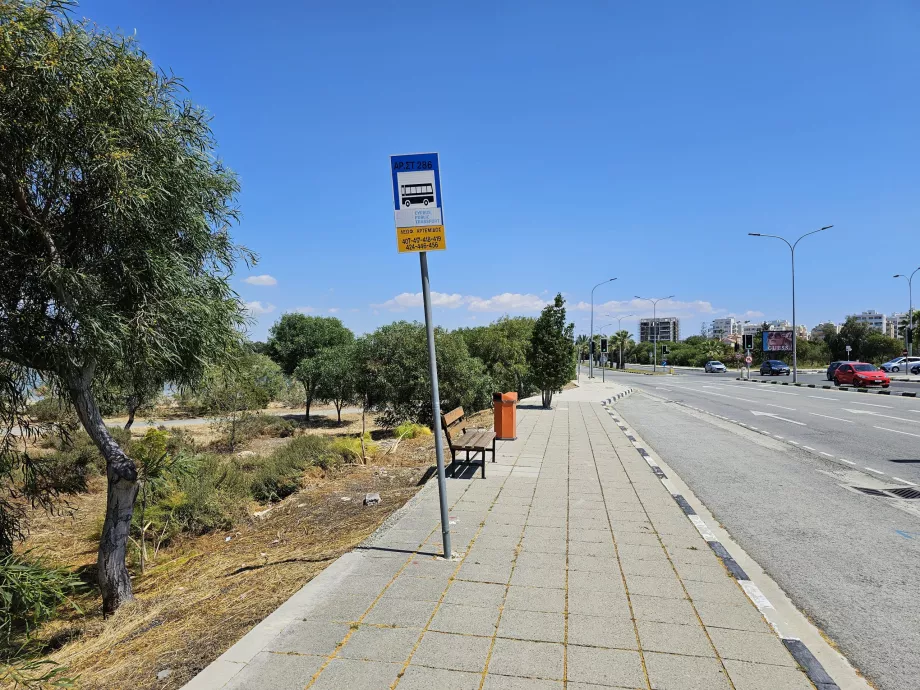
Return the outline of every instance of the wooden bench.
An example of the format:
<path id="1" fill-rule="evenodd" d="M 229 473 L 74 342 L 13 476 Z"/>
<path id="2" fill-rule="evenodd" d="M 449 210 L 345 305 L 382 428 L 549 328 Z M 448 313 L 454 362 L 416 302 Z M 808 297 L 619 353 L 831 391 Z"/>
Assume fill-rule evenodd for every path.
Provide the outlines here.
<path id="1" fill-rule="evenodd" d="M 485 478 L 486 453 L 491 451 L 492 457 L 492 462 L 495 462 L 495 444 L 496 434 L 492 431 L 461 428 L 461 435 L 455 439 L 451 432 L 451 426 L 460 423 L 464 418 L 463 408 L 459 407 L 448 413 L 441 415 L 442 427 L 446 436 L 451 454 L 450 476 L 454 478 L 456 464 L 474 464 L 480 461 L 482 468 L 482 477 Z M 457 451 L 465 451 L 466 455 L 465 459 L 458 462 L 457 457 Z M 470 452 L 474 453 L 471 460 Z M 481 456 L 477 461 L 477 454 Z"/>

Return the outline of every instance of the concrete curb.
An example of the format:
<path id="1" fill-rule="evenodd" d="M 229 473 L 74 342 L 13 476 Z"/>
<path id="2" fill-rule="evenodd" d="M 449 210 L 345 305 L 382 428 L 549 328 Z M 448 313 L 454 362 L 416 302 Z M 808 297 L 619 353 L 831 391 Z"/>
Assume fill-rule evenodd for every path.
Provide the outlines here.
<path id="1" fill-rule="evenodd" d="M 767 613 L 774 607 L 735 559 L 731 555 L 689 503 L 683 495 L 674 492 L 667 484 L 667 475 L 657 464 L 641 443 L 609 406 L 615 401 L 631 393 L 631 389 L 601 402 L 611 418 L 648 464 L 652 471 L 660 481 L 731 575 L 738 583 L 761 614 L 767 621 L 795 660 L 818 690 L 840 690 L 839 686 L 826 671 L 822 665 L 801 639 L 784 635 Z"/>
<path id="2" fill-rule="evenodd" d="M 623 391 L 603 401 L 604 405 L 610 404 L 629 395 L 636 390 L 630 387 Z"/>
<path id="3" fill-rule="evenodd" d="M 830 385 L 822 385 L 821 388 L 827 390 L 836 390 L 840 392 L 847 392 L 852 389 L 857 392 L 864 393 L 872 393 L 882 395 L 897 396 L 914 398 L 918 396 L 916 392 L 901 392 L 884 389 L 880 390 L 874 390 L 867 388 L 850 387 L 852 388 L 835 387 Z M 816 388 L 818 384 L 803 384 L 799 383 L 791 384 L 788 382 L 781 382 L 774 380 L 747 379 L 740 377 L 736 377 L 736 380 L 748 383 L 791 385 L 798 387 Z"/>

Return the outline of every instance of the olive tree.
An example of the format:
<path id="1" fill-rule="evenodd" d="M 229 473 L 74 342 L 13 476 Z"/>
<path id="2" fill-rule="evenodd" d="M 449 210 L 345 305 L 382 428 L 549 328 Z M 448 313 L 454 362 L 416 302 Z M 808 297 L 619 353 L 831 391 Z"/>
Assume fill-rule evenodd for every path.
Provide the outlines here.
<path id="1" fill-rule="evenodd" d="M 575 375 L 572 351 L 573 346 L 574 324 L 565 325 L 566 313 L 564 306 L 565 300 L 558 293 L 553 303 L 543 309 L 533 328 L 528 356 L 528 361 L 534 383 L 542 393 L 542 405 L 549 409 L 555 391 L 561 390 Z"/>
<path id="2" fill-rule="evenodd" d="M 54 0 L 4 0 L 0 5 L 0 247 L 0 358 L 37 372 L 70 399 L 82 424 L 106 460 L 107 505 L 98 554 L 98 578 L 106 615 L 134 595 L 124 556 L 138 487 L 138 467 L 105 428 L 94 391 L 104 373 L 139 367 L 176 376 L 178 384 L 195 380 L 207 363 L 236 348 L 246 313 L 227 282 L 237 261 L 252 257 L 232 242 L 227 228 L 236 218 L 237 179 L 214 155 L 215 144 L 205 111 L 186 99 L 180 79 L 159 72 L 132 39 L 69 18 L 65 3 Z"/>

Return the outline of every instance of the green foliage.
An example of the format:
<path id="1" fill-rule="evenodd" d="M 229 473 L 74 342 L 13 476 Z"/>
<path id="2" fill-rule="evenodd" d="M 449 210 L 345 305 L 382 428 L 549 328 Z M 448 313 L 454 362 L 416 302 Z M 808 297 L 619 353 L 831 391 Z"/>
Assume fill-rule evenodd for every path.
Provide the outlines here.
<path id="1" fill-rule="evenodd" d="M 397 426 L 394 431 L 396 437 L 413 439 L 422 436 L 429 436 L 433 434 L 430 428 L 426 426 L 409 422 L 405 422 Z"/>
<path id="2" fill-rule="evenodd" d="M 565 323 L 566 313 L 564 306 L 565 301 L 559 293 L 552 304 L 544 308 L 534 326 L 528 353 L 528 359 L 534 383 L 542 392 L 544 408 L 550 406 L 553 393 L 562 389 L 564 385 L 575 377 L 575 365 L 572 351 L 574 325 Z"/>
<path id="3" fill-rule="evenodd" d="M 346 345 L 354 339 L 352 332 L 343 325 L 339 319 L 332 317 L 315 317 L 297 313 L 289 313 L 283 315 L 279 321 L 272 326 L 267 344 L 268 352 L 273 360 L 279 364 L 286 375 L 293 376 L 295 371 L 302 361 L 314 358 L 321 350 Z"/>
<path id="4" fill-rule="evenodd" d="M 528 317 L 510 317 L 506 316 L 487 326 L 460 329 L 456 331 L 463 337 L 471 356 L 476 357 L 484 363 L 496 389 L 505 392 L 515 391 L 522 398 L 532 395 L 536 390 L 531 379 L 527 357 L 527 352 L 536 319 Z"/>
<path id="5" fill-rule="evenodd" d="M 330 445 L 330 449 L 334 452 L 342 456 L 343 460 L 348 463 L 363 462 L 365 457 L 362 454 L 362 440 L 360 436 L 348 436 L 334 439 Z M 364 446 L 363 451 L 368 456 L 374 455 L 378 450 L 378 446 L 372 442 L 369 432 L 364 434 Z"/>
<path id="6" fill-rule="evenodd" d="M 42 558 L 31 558 L 28 552 L 24 555 L 10 554 L 0 557 L 0 626 L 0 648 L 6 648 L 16 636 L 28 635 L 35 626 L 50 619 L 62 605 L 66 604 L 79 611 L 71 597 L 84 587 L 78 576 L 64 569 L 49 567 Z"/>
<path id="7" fill-rule="evenodd" d="M 48 659 L 32 659 L 10 663 L 0 663 L 0 687 L 7 687 L 17 690 L 46 690 L 50 688 L 72 688 L 77 687 L 77 678 L 66 676 L 68 668 Z"/>
<path id="8" fill-rule="evenodd" d="M 426 331 L 423 324 L 401 321 L 380 327 L 364 340 L 363 351 L 367 353 L 367 375 L 371 381 L 371 403 L 382 412 L 378 420 L 385 426 L 393 427 L 405 420 L 431 425 L 430 382 Z M 481 361 L 469 355 L 464 338 L 459 334 L 436 329 L 435 336 L 441 407 L 447 410 L 462 406 L 470 410 L 484 409 L 490 404 L 492 383 Z"/>
<path id="9" fill-rule="evenodd" d="M 29 415 L 37 421 L 46 424 L 71 432 L 79 426 L 79 421 L 72 405 L 68 400 L 49 394 L 29 406 Z"/>
<path id="10" fill-rule="evenodd" d="M 297 436 L 288 444 L 277 449 L 256 468 L 250 487 L 252 497 L 261 502 L 279 501 L 302 487 L 303 471 L 312 466 L 330 470 L 342 463 L 342 454 L 332 449 L 328 440 L 322 436 L 312 435 Z"/>
<path id="11" fill-rule="evenodd" d="M 356 377 L 358 373 L 355 363 L 357 349 L 354 341 L 344 345 L 326 348 L 318 352 L 314 358 L 308 361 L 315 364 L 315 368 L 318 378 L 316 393 L 317 398 L 324 401 L 333 403 L 337 411 L 338 420 L 341 424 L 341 410 L 343 406 L 354 401 L 357 393 L 356 386 Z"/>
<path id="12" fill-rule="evenodd" d="M 858 322 L 854 317 L 850 317 L 846 321 L 838 334 L 829 336 L 827 343 L 833 360 L 844 360 L 848 358 L 845 346 L 849 345 L 853 348 L 849 355 L 849 359 L 871 362 L 881 363 L 900 355 L 904 347 L 903 340 L 889 337 L 873 329 L 867 324 Z"/>

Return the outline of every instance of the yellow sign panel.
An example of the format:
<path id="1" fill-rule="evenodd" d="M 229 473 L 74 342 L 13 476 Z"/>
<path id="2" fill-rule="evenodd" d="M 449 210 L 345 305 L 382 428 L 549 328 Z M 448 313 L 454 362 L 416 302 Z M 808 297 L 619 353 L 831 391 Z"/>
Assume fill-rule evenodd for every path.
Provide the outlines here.
<path id="1" fill-rule="evenodd" d="M 428 251 L 446 250 L 446 240 L 443 224 L 417 227 L 396 227 L 397 234 L 398 252 L 405 253 Z"/>

